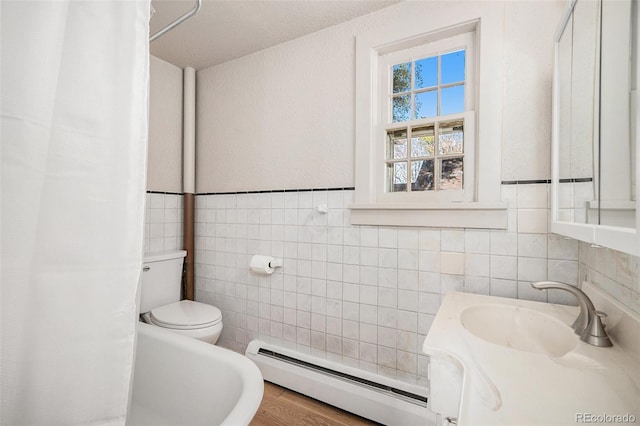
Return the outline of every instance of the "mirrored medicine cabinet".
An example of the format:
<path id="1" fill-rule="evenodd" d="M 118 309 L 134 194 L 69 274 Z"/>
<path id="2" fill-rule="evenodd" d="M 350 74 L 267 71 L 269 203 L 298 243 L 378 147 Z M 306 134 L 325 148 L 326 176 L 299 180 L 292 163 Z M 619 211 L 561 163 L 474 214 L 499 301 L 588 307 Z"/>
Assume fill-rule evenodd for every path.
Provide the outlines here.
<path id="1" fill-rule="evenodd" d="M 638 52 L 638 0 L 574 0 L 565 14 L 556 36 L 553 99 L 553 116 L 551 226 L 552 232 L 635 255 L 640 255 L 640 215 L 637 176 L 640 169 L 640 157 L 637 138 L 640 109 L 638 91 L 640 62 Z"/>

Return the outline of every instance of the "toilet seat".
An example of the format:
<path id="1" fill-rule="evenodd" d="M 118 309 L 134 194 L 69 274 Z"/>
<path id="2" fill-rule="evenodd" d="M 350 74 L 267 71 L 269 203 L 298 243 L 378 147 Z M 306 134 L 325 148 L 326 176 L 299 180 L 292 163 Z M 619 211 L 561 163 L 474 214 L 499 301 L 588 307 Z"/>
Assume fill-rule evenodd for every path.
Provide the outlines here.
<path id="1" fill-rule="evenodd" d="M 185 330 L 200 329 L 214 326 L 222 322 L 222 312 L 216 307 L 202 303 L 186 300 L 176 302 L 151 310 L 149 317 L 151 323 L 160 327 L 178 330 Z"/>

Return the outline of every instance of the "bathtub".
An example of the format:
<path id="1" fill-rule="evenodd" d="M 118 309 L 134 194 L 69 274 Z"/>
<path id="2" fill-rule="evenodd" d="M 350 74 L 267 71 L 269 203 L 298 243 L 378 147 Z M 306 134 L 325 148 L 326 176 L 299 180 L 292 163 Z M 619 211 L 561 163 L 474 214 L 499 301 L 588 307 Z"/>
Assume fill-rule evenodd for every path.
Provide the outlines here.
<path id="1" fill-rule="evenodd" d="M 143 323 L 138 323 L 136 356 L 131 399 L 126 424 L 131 426 L 146 425 L 248 425 L 255 414 L 262 400 L 264 385 L 261 373 L 254 363 L 240 354 Z"/>

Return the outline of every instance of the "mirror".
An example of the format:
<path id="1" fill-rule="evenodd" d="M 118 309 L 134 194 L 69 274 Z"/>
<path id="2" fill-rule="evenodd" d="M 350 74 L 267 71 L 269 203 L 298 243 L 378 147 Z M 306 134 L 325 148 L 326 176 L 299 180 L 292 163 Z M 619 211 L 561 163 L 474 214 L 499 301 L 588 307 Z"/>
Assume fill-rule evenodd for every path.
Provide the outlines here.
<path id="1" fill-rule="evenodd" d="M 594 243 L 594 236 L 604 228 L 618 229 L 632 244 L 623 243 L 623 251 L 640 253 L 640 240 L 638 236 L 637 189 L 636 180 L 638 164 L 636 134 L 637 117 L 636 102 L 638 81 L 637 0 L 573 0 L 557 34 L 555 50 L 553 155 L 552 204 L 552 231 Z M 564 225 L 582 225 L 571 228 Z"/>
<path id="2" fill-rule="evenodd" d="M 628 0 L 605 1 L 601 2 L 602 8 L 602 20 L 600 74 L 600 110 L 599 191 L 598 204 L 594 206 L 600 214 L 589 220 L 590 223 L 635 228 L 635 194 L 632 190 L 635 177 L 635 164 L 632 160 L 635 152 L 635 138 L 631 136 L 635 130 L 631 126 L 634 109 L 631 104 L 636 92 L 631 76 L 636 67 L 632 60 L 632 7 L 632 1 Z"/>
<path id="3" fill-rule="evenodd" d="M 597 82 L 599 67 L 599 1 L 577 1 L 558 42 L 557 70 L 558 74 L 559 116 L 559 161 L 560 203 L 559 220 L 586 224 L 589 220 L 587 213 L 589 203 L 596 200 L 596 164 L 598 121 L 598 86 Z"/>

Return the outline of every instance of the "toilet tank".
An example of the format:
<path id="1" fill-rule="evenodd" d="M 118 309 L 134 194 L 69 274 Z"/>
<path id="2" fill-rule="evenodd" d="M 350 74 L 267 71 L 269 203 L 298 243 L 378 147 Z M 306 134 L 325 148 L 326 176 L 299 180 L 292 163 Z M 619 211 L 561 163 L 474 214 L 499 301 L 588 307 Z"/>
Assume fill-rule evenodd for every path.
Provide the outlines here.
<path id="1" fill-rule="evenodd" d="M 140 312 L 144 313 L 148 312 L 157 307 L 179 301 L 181 297 L 181 285 L 183 265 L 183 261 L 187 251 L 181 250 L 149 254 L 144 257 L 141 288 L 141 300 Z"/>

